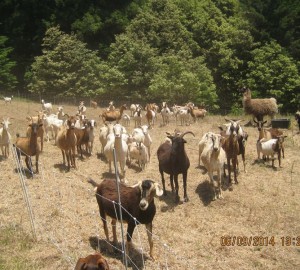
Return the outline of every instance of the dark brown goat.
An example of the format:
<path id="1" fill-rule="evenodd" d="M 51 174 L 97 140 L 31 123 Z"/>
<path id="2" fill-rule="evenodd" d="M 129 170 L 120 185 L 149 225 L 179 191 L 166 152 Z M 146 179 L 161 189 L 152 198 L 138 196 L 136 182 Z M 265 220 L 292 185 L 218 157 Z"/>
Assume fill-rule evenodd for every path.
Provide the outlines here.
<path id="1" fill-rule="evenodd" d="M 75 267 L 74 270 L 108 270 L 110 269 L 108 264 L 106 260 L 101 254 L 97 252 L 97 253 L 90 255 L 84 258 L 79 258 Z"/>
<path id="2" fill-rule="evenodd" d="M 154 196 L 160 196 L 164 193 L 157 183 L 151 180 L 143 180 L 136 185 L 131 187 L 119 182 L 121 204 L 122 208 L 122 219 L 128 223 L 127 232 L 127 243 L 126 247 L 127 251 L 132 242 L 131 243 L 133 232 L 137 224 L 146 224 L 148 239 L 150 247 L 150 255 L 152 259 L 153 257 L 152 222 L 156 213 L 156 207 L 154 203 Z M 96 198 L 98 203 L 100 215 L 102 220 L 107 241 L 109 241 L 109 237 L 106 216 L 110 216 L 112 220 L 113 240 L 115 245 L 117 242 L 116 225 L 116 221 L 120 219 L 120 210 L 115 203 L 118 202 L 118 196 L 116 182 L 111 179 L 104 179 L 99 185 L 89 178 L 88 182 L 97 187 L 96 190 Z"/>
<path id="3" fill-rule="evenodd" d="M 26 165 L 28 169 L 31 173 L 33 173 L 31 164 L 30 159 L 30 157 L 35 156 L 36 156 L 36 173 L 39 173 L 38 164 L 39 157 L 40 151 L 40 147 L 37 141 L 38 129 L 44 124 L 32 123 L 28 125 L 31 127 L 30 137 L 19 137 L 18 133 L 17 135 L 17 139 L 15 144 L 13 145 L 16 147 L 16 151 L 19 161 L 21 155 L 26 155 L 25 159 Z"/>
<path id="4" fill-rule="evenodd" d="M 167 134 L 169 139 L 171 139 L 172 143 L 166 142 L 160 145 L 157 151 L 157 155 L 159 163 L 159 170 L 161 175 L 164 193 L 166 196 L 165 181 L 163 173 L 164 172 L 170 175 L 170 182 L 173 193 L 174 191 L 174 185 L 173 180 L 175 183 L 175 190 L 176 194 L 175 201 L 179 203 L 179 199 L 178 190 L 179 190 L 178 183 L 178 174 L 183 174 L 184 201 L 186 202 L 189 200 L 187 194 L 187 172 L 190 166 L 190 162 L 188 157 L 184 148 L 184 145 L 187 141 L 182 137 L 187 134 L 191 134 L 195 136 L 193 132 L 189 131 L 183 133 L 178 136 L 174 136 Z"/>

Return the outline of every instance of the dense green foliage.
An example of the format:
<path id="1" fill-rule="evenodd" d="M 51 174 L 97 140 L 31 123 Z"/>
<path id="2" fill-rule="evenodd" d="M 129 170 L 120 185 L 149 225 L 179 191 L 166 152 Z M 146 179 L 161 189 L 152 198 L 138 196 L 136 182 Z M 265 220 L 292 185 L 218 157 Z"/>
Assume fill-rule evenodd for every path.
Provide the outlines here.
<path id="1" fill-rule="evenodd" d="M 5 58 L 8 64 L 16 63 L 16 69 L 6 69 L 5 74 L 11 76 L 9 86 L 13 87 L 13 75 L 17 76 L 20 90 L 37 93 L 73 96 L 104 96 L 145 100 L 163 100 L 180 103 L 192 100 L 199 105 L 203 103 L 212 108 L 230 109 L 234 110 L 241 106 L 241 96 L 237 89 L 243 85 L 248 85 L 253 91 L 255 97 L 275 97 L 281 105 L 283 111 L 295 111 L 300 105 L 299 97 L 300 93 L 299 71 L 300 49 L 300 33 L 297 27 L 300 21 L 300 8 L 297 0 L 262 0 L 258 1 L 240 0 L 155 0 L 93 1 L 89 0 L 23 1 L 7 0 L 0 3 L 2 22 L 0 35 L 8 36 L 7 49 L 10 54 L 0 51 L 0 59 Z"/>

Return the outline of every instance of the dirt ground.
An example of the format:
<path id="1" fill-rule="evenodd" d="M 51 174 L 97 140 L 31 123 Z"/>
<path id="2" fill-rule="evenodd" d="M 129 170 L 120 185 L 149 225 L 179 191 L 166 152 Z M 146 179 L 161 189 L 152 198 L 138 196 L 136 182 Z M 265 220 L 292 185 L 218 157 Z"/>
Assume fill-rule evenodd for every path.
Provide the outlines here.
<path id="1" fill-rule="evenodd" d="M 196 136 L 186 135 L 186 150 L 191 162 L 191 166 L 188 172 L 187 192 L 190 200 L 186 203 L 182 202 L 183 196 L 182 175 L 179 176 L 179 194 L 181 200 L 179 204 L 174 204 L 174 195 L 170 191 L 168 176 L 166 176 L 168 193 L 166 197 L 155 198 L 157 213 L 153 222 L 154 246 L 155 260 L 150 259 L 148 242 L 145 227 L 140 225 L 134 230 L 133 239 L 136 248 L 130 252 L 128 269 L 252 269 L 300 269 L 300 150 L 300 134 L 293 118 L 291 128 L 283 131 L 287 136 L 285 143 L 285 157 L 282 161 L 282 168 L 278 168 L 277 159 L 273 170 L 270 162 L 257 162 L 256 143 L 258 132 L 256 128 L 244 127 L 249 135 L 246 148 L 246 174 L 242 169 L 238 176 L 239 184 L 233 186 L 232 192 L 224 186 L 223 199 L 212 202 L 212 188 L 208 181 L 208 176 L 198 164 L 198 143 L 203 134 L 209 131 L 218 132 L 218 125 L 225 123 L 224 117 L 208 115 L 202 120 L 189 126 L 176 126 L 174 118 L 168 126 L 161 126 L 161 117 L 159 116 L 155 126 L 150 132 L 153 141 L 151 153 L 151 161 L 143 172 L 134 166 L 127 169 L 126 176 L 130 185 L 147 178 L 161 183 L 156 154 L 156 150 L 165 137 L 165 132 L 178 128 L 183 131 L 192 130 Z M 99 115 L 102 109 L 87 108 L 87 117 L 95 119 L 98 123 L 93 155 L 75 159 L 79 168 L 67 172 L 63 166 L 61 152 L 54 144 L 53 140 L 44 143 L 44 150 L 40 157 L 40 173 L 32 178 L 26 171 L 24 176 L 32 211 L 37 240 L 26 256 L 38 265 L 37 269 L 73 269 L 78 258 L 100 250 L 106 258 L 111 269 L 125 269 L 120 251 L 112 254 L 108 251 L 102 224 L 99 215 L 93 188 L 86 180 L 90 177 L 100 183 L 103 178 L 113 178 L 114 174 L 108 174 L 108 165 L 100 154 L 99 129 L 102 124 Z M 18 226 L 31 234 L 31 224 L 13 154 L 7 160 L 0 156 L 0 222 L 1 226 Z M 10 130 L 14 142 L 17 132 L 24 136 L 27 126 L 26 115 L 35 115 L 41 104 L 15 100 L 10 104 L 0 103 L 0 117 L 12 116 Z M 76 106 L 65 106 L 65 112 L 71 115 L 75 113 Z M 118 225 L 119 241 L 117 248 L 121 249 L 120 225 Z M 133 131 L 134 125 L 132 120 L 127 132 Z M 288 237 L 296 240 L 289 243 Z M 246 122 L 249 118 L 241 116 Z M 112 240 L 111 225 L 109 228 Z M 240 170 L 242 162 L 240 157 Z"/>

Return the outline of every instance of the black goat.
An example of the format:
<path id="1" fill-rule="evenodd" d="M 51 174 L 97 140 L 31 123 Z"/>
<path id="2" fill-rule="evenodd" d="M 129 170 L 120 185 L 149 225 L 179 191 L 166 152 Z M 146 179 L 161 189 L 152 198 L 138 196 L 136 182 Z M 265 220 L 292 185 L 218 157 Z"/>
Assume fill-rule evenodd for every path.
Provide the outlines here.
<path id="1" fill-rule="evenodd" d="M 161 175 L 164 193 L 166 196 L 165 181 L 163 173 L 164 172 L 170 175 L 170 182 L 173 193 L 174 191 L 174 185 L 173 180 L 175 183 L 175 188 L 176 196 L 175 201 L 179 203 L 178 186 L 178 174 L 183 174 L 184 201 L 186 202 L 189 200 L 187 194 L 187 172 L 190 166 L 190 162 L 185 150 L 184 145 L 187 141 L 182 137 L 187 134 L 191 134 L 195 136 L 193 132 L 188 131 L 176 136 L 168 134 L 167 138 L 171 139 L 172 143 L 166 142 L 160 145 L 157 151 L 157 155 L 159 163 L 159 170 Z"/>
<path id="2" fill-rule="evenodd" d="M 128 186 L 122 183 L 119 183 L 120 187 L 120 197 L 122 209 L 122 219 L 128 223 L 127 232 L 127 241 L 126 250 L 131 245 L 131 241 L 134 230 L 137 224 L 146 224 L 148 239 L 150 247 L 150 255 L 152 259 L 153 257 L 152 222 L 156 213 L 156 207 L 154 203 L 154 196 L 160 196 L 164 193 L 157 183 L 151 180 L 144 180 L 133 186 Z M 88 182 L 97 187 L 96 190 L 96 198 L 98 203 L 100 215 L 102 220 L 107 241 L 109 241 L 108 229 L 106 217 L 107 215 L 112 218 L 113 240 L 115 244 L 117 243 L 116 228 L 116 221 L 120 219 L 120 212 L 119 208 L 116 204 L 118 201 L 118 196 L 116 182 L 111 179 L 104 179 L 99 185 L 89 178 Z"/>

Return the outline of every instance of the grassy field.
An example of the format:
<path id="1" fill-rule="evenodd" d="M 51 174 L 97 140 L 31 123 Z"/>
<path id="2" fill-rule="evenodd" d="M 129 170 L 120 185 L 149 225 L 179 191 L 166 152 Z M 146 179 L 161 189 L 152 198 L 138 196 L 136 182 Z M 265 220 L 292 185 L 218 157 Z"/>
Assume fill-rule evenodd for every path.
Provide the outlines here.
<path id="1" fill-rule="evenodd" d="M 187 190 L 190 202 L 182 203 L 183 195 L 182 177 L 179 175 L 179 193 L 181 200 L 179 204 L 175 204 L 166 175 L 168 196 L 156 199 L 157 212 L 153 224 L 155 261 L 149 258 L 149 248 L 145 228 L 141 225 L 136 228 L 133 235 L 135 249 L 131 252 L 128 269 L 251 269 L 300 269 L 300 154 L 300 136 L 293 117 L 291 128 L 283 131 L 287 137 L 285 143 L 286 156 L 282 163 L 282 168 L 278 168 L 278 160 L 275 161 L 275 169 L 271 167 L 271 162 L 258 162 L 256 152 L 257 128 L 245 127 L 249 137 L 246 148 L 246 173 L 241 171 L 238 176 L 239 184 L 233 186 L 232 192 L 224 185 L 223 200 L 212 201 L 212 188 L 208 181 L 208 176 L 198 164 L 198 143 L 203 134 L 209 131 L 218 132 L 218 126 L 225 123 L 224 117 L 208 115 L 204 120 L 189 126 L 176 126 L 174 119 L 168 126 L 160 126 L 161 120 L 160 115 L 155 126 L 150 132 L 153 140 L 151 161 L 143 172 L 134 166 L 127 168 L 126 177 L 130 185 L 148 177 L 161 184 L 156 154 L 156 150 L 165 137 L 165 132 L 178 128 L 183 131 L 192 130 L 196 136 L 186 135 L 186 148 L 191 164 L 188 174 Z M 61 153 L 52 140 L 44 143 L 44 150 L 40 157 L 40 173 L 32 177 L 25 171 L 25 181 L 29 196 L 37 239 L 32 236 L 31 225 L 13 155 L 6 159 L 0 156 L 0 184 L 0 269 L 73 269 L 78 258 L 100 250 L 106 258 L 111 269 L 124 269 L 121 252 L 117 251 L 112 254 L 108 251 L 93 188 L 86 180 L 89 176 L 99 183 L 105 178 L 114 178 L 113 174 L 108 174 L 108 165 L 100 154 L 99 129 L 103 122 L 99 117 L 102 109 L 87 108 L 87 116 L 96 120 L 98 124 L 93 155 L 76 160 L 79 169 L 67 172 L 63 166 Z M 10 131 L 15 142 L 17 132 L 24 136 L 27 126 L 26 115 L 35 115 L 41 104 L 15 100 L 10 104 L 0 106 L 0 117 L 12 117 Z M 76 112 L 76 106 L 65 105 L 65 112 L 71 115 Z M 299 237 L 297 242 L 289 244 L 287 237 Z M 135 126 L 131 121 L 131 126 L 127 127 L 129 133 Z M 247 122 L 249 118 L 244 116 L 239 117 Z M 111 226 L 108 227 L 112 238 Z M 121 248 L 121 242 L 116 248 Z"/>

